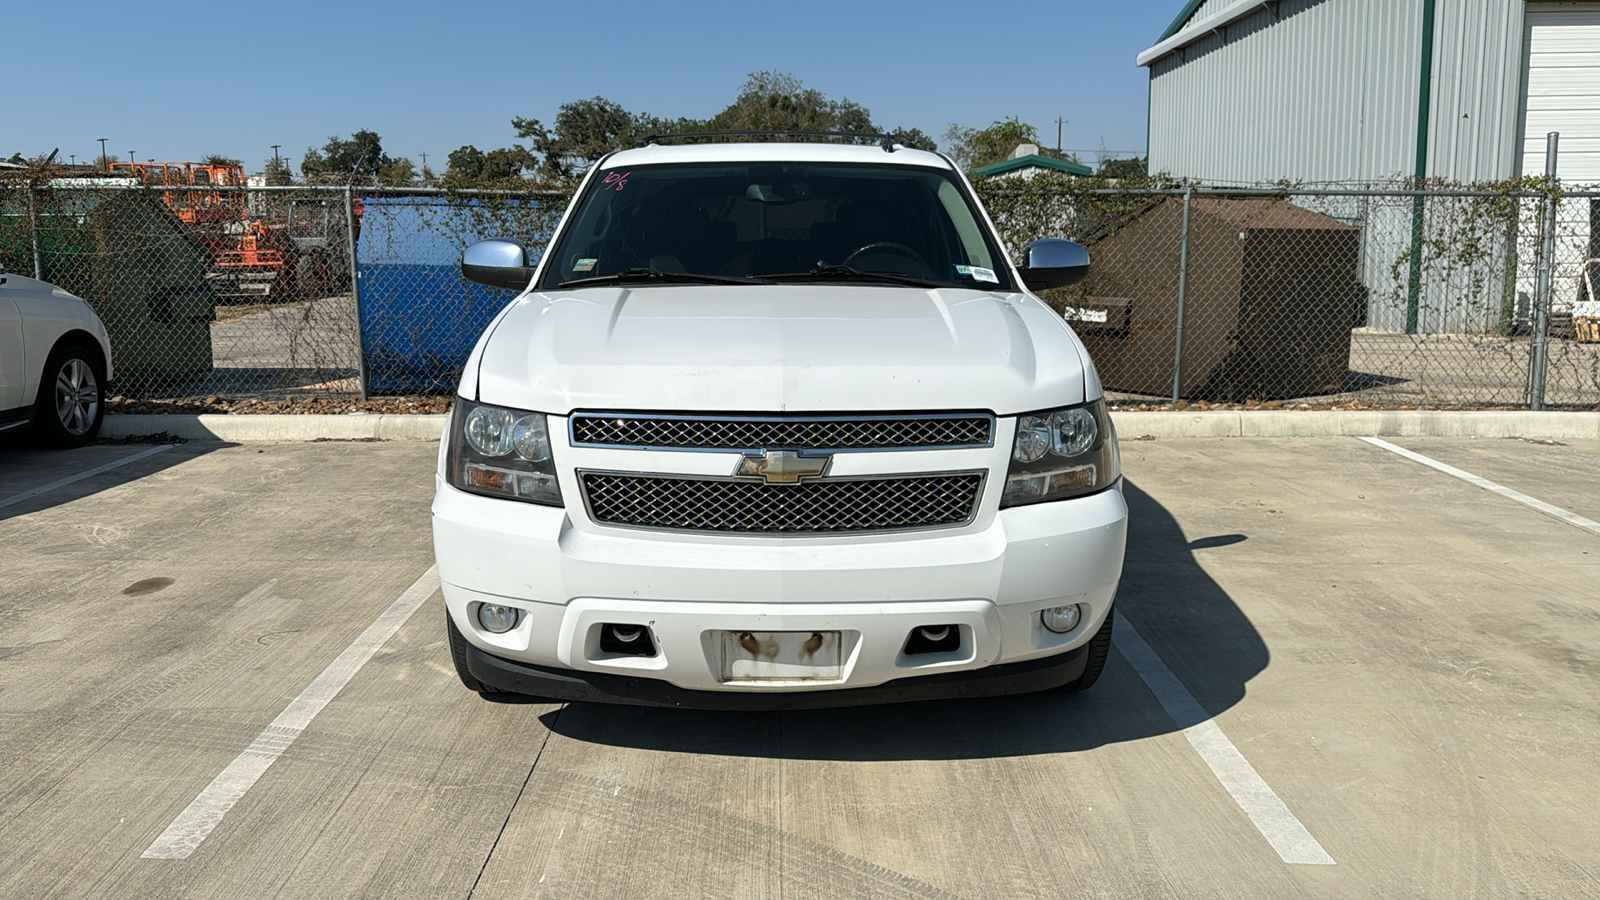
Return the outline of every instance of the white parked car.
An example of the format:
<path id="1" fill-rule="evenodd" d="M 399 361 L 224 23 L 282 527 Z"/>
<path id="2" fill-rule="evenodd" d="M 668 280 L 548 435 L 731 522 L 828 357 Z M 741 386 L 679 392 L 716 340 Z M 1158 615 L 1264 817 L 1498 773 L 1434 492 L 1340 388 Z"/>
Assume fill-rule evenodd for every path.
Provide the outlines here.
<path id="1" fill-rule="evenodd" d="M 110 346 L 103 324 L 85 301 L 46 282 L 0 270 L 0 433 L 31 426 L 43 444 L 56 447 L 78 447 L 96 438 L 104 416 L 104 389 L 111 374 Z"/>
<path id="2" fill-rule="evenodd" d="M 1090 687 L 1107 658 L 1127 532 L 1118 448 L 1094 365 L 1065 321 L 1027 290 L 1074 283 L 1088 274 L 1088 253 L 1067 240 L 1038 240 L 1014 267 L 965 178 L 944 156 L 912 149 L 815 143 L 654 144 L 609 155 L 589 172 L 536 267 L 515 241 L 485 241 L 466 249 L 461 267 L 467 279 L 523 290 L 489 325 L 466 365 L 439 464 L 433 514 L 435 548 L 455 666 L 467 688 L 568 699 L 722 708 L 789 708 Z"/>

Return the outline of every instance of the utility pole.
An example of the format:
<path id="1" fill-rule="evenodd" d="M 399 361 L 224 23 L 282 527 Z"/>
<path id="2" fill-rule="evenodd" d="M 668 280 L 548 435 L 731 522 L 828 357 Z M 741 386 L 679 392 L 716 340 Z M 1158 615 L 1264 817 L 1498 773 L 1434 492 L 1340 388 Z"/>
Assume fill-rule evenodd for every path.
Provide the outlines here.
<path id="1" fill-rule="evenodd" d="M 129 150 L 130 164 L 136 163 L 135 156 L 135 150 Z"/>
<path id="2" fill-rule="evenodd" d="M 280 164 L 280 160 L 279 151 L 281 145 L 271 145 L 271 147 L 274 151 L 274 158 L 275 166 Z"/>
<path id="3" fill-rule="evenodd" d="M 421 152 L 420 154 L 422 162 L 422 168 L 425 169 L 427 168 L 427 152 Z"/>
<path id="4" fill-rule="evenodd" d="M 106 144 L 108 139 L 103 137 L 98 139 L 97 138 L 102 147 L 102 152 L 100 158 L 100 165 L 107 165 L 108 161 L 107 156 Z"/>
<path id="5" fill-rule="evenodd" d="M 1058 131 L 1056 148 L 1058 156 L 1061 154 L 1062 148 L 1062 127 L 1066 121 L 1063 117 L 1059 116 L 1056 119 L 1056 123 L 1058 127 Z"/>

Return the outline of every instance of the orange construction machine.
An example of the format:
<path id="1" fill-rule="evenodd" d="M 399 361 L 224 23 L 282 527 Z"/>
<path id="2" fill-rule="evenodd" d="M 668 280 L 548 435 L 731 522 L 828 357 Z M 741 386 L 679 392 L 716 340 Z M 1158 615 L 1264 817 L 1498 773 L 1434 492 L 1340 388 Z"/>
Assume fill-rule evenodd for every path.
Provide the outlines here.
<path id="1" fill-rule="evenodd" d="M 218 299 L 251 298 L 281 300 L 321 296 L 330 288 L 330 263 L 342 270 L 327 252 L 330 217 L 323 213 L 321 234 L 305 234 L 308 217 L 304 214 L 295 222 L 295 200 L 269 204 L 277 214 L 271 217 L 251 210 L 242 165 L 183 162 L 113 162 L 110 166 L 111 173 L 132 175 L 153 188 L 161 188 L 165 204 L 190 227 L 210 252 L 212 265 L 206 277 Z"/>

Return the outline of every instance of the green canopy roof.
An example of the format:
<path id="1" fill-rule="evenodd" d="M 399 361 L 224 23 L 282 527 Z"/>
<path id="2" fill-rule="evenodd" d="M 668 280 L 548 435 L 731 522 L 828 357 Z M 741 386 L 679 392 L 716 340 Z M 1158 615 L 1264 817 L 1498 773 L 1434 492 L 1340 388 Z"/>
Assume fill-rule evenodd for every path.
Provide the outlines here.
<path id="1" fill-rule="evenodd" d="M 1087 166 L 1074 162 L 1037 155 L 1026 155 L 973 169 L 971 174 L 976 177 L 994 176 L 1030 167 L 1055 170 L 1081 177 L 1092 176 L 1092 170 Z"/>

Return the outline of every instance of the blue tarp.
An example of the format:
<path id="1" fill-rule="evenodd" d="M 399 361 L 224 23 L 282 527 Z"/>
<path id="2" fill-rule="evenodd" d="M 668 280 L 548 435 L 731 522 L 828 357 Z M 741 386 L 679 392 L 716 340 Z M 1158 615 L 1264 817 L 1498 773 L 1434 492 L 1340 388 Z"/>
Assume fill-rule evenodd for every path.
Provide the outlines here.
<path id="1" fill-rule="evenodd" d="M 462 248 L 484 237 L 515 236 L 476 233 L 476 222 L 485 218 L 477 201 L 442 197 L 363 198 L 364 211 L 357 251 L 361 298 L 361 328 L 369 390 L 380 393 L 450 391 L 456 387 L 461 369 L 484 328 L 516 292 L 469 283 L 461 277 L 458 264 Z"/>

